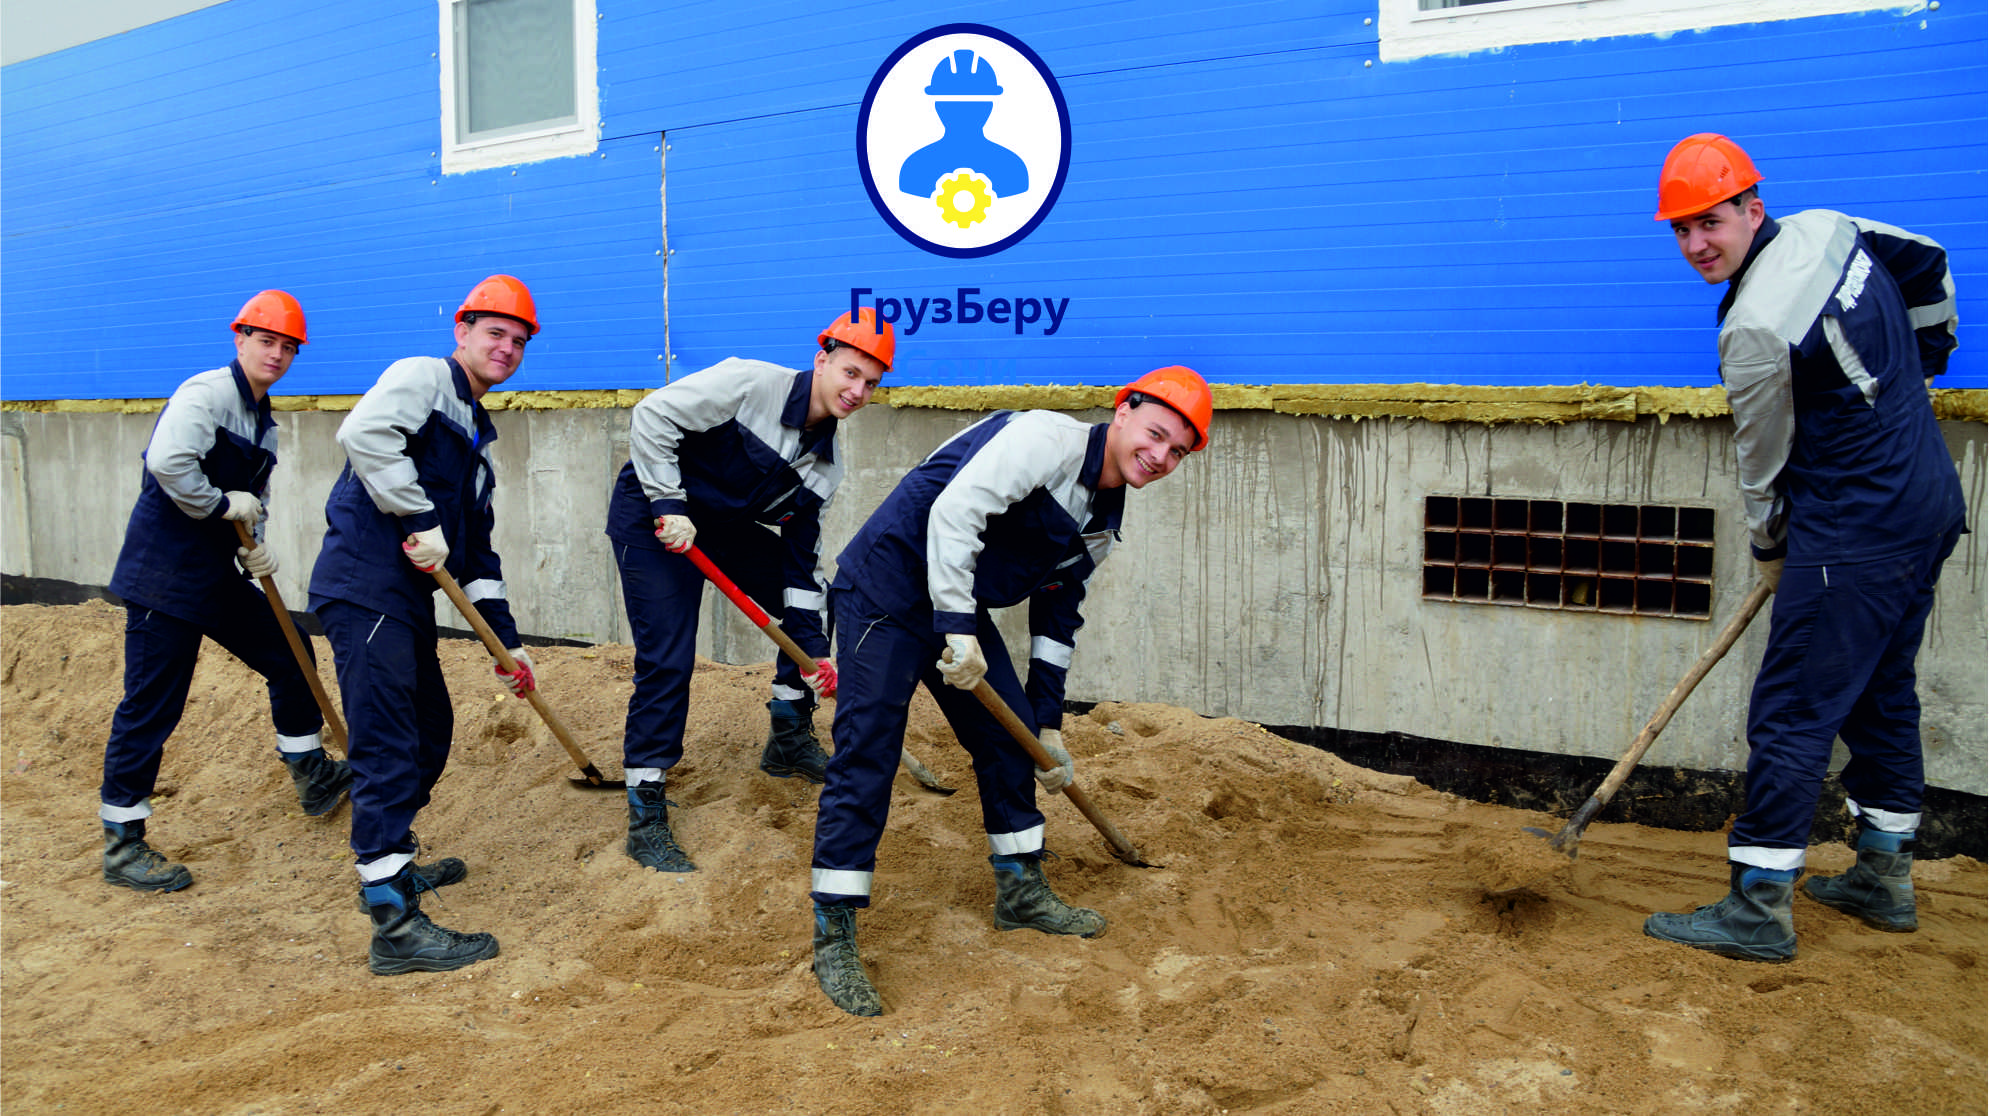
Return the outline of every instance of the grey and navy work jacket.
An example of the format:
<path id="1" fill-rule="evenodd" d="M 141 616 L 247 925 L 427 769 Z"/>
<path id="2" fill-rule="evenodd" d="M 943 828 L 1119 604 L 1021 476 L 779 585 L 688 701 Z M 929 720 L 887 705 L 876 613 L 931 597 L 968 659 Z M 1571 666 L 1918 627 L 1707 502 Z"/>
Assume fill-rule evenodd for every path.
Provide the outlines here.
<path id="1" fill-rule="evenodd" d="M 835 454 L 836 420 L 831 417 L 805 429 L 814 373 L 751 360 L 730 358 L 651 392 L 631 412 L 630 461 L 622 468 L 611 496 L 606 532 L 617 544 L 662 550 L 654 535 L 656 519 L 666 515 L 686 515 L 702 530 L 754 523 L 780 533 L 785 544 L 783 565 L 783 629 L 811 656 L 829 655 L 821 617 L 824 601 L 818 574 L 821 513 L 835 494 L 845 470 Z"/>
<path id="2" fill-rule="evenodd" d="M 506 596 L 499 557 L 492 545 L 494 475 L 489 452 L 497 434 L 486 410 L 475 400 L 466 373 L 454 360 L 419 356 L 392 363 L 341 424 L 335 436 L 349 458 L 325 505 L 328 528 L 310 584 L 310 608 L 338 599 L 376 611 L 421 629 L 433 623 L 436 579 L 412 566 L 400 548 L 407 535 L 439 526 L 450 549 L 445 566 L 507 647 L 520 646 Z"/>
<path id="3" fill-rule="evenodd" d="M 912 631 L 930 629 L 936 637 L 978 633 L 977 611 L 1029 602 L 1030 653 L 1026 693 L 1038 725 L 1060 724 L 1065 686 L 1089 578 L 1119 538 L 1125 488 L 1098 489 L 1108 425 L 1089 425 L 1050 411 L 1000 412 L 971 425 L 937 449 L 901 481 L 840 554 L 836 586 L 854 585 Z"/>
<path id="4" fill-rule="evenodd" d="M 227 491 L 247 491 L 266 501 L 269 479 L 277 460 L 277 435 L 267 399 L 256 400 L 239 362 L 201 373 L 180 384 L 159 416 L 142 457 L 146 469 L 108 589 L 124 601 L 194 622 L 204 618 L 218 583 L 248 576 L 234 563 L 240 542 L 232 522 L 224 518 Z"/>
<path id="5" fill-rule="evenodd" d="M 1894 227 L 1820 209 L 1764 221 L 1720 306 L 1720 369 L 1732 410 L 1743 503 L 1756 557 L 1804 565 L 1881 560 L 1916 548 L 1960 526 L 1965 509 L 1956 473 L 1924 389 L 1945 367 L 1955 341 L 1956 301 L 1945 250 L 1931 240 Z"/>

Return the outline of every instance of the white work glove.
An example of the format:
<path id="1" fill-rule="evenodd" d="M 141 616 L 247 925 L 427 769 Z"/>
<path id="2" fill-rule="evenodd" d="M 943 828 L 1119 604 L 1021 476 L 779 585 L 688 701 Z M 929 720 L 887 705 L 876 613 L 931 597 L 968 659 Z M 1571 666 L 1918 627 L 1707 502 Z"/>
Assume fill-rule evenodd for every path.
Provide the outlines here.
<path id="1" fill-rule="evenodd" d="M 984 679 L 988 669 L 988 663 L 982 652 L 977 636 L 968 634 L 947 634 L 945 638 L 946 650 L 936 665 L 946 683 L 959 689 L 972 690 Z"/>
<path id="2" fill-rule="evenodd" d="M 1769 560 L 1756 559 L 1760 580 L 1766 583 L 1772 592 L 1777 591 L 1786 561 L 1785 557 Z"/>
<path id="3" fill-rule="evenodd" d="M 669 552 L 683 554 L 693 545 L 697 533 L 695 525 L 688 517 L 679 515 L 665 515 L 656 520 L 655 536 Z"/>
<path id="4" fill-rule="evenodd" d="M 432 572 L 443 565 L 450 552 L 442 531 L 439 526 L 410 534 L 403 544 L 403 551 L 414 566 L 424 572 Z"/>
<path id="5" fill-rule="evenodd" d="M 1033 773 L 1046 792 L 1058 793 L 1071 783 L 1074 777 L 1074 761 L 1063 744 L 1061 730 L 1045 728 L 1039 732 L 1039 743 L 1057 765 L 1049 769 L 1038 769 Z"/>
<path id="6" fill-rule="evenodd" d="M 803 680 L 818 699 L 830 699 L 836 696 L 838 681 L 838 675 L 833 661 L 828 658 L 821 658 L 816 660 L 818 668 L 816 672 L 802 675 Z"/>
<path id="7" fill-rule="evenodd" d="M 251 492 L 237 490 L 224 492 L 225 505 L 222 517 L 230 521 L 240 522 L 252 529 L 262 518 L 264 509 L 261 500 Z"/>
<path id="8" fill-rule="evenodd" d="M 506 672 L 500 663 L 494 663 L 493 671 L 514 696 L 523 698 L 526 692 L 536 690 L 536 684 L 532 660 L 522 647 L 506 649 L 517 669 L 513 672 Z"/>
<path id="9" fill-rule="evenodd" d="M 237 547 L 238 560 L 245 571 L 255 578 L 268 578 L 274 576 L 278 568 L 278 561 L 266 545 L 258 545 L 253 548 Z"/>

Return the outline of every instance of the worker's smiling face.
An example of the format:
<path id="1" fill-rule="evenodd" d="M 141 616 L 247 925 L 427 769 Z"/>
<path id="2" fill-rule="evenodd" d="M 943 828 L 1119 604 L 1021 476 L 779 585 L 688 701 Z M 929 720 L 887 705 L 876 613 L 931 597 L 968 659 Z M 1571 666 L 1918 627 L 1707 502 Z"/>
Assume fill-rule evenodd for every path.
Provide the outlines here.
<path id="1" fill-rule="evenodd" d="M 522 322 L 500 315 L 487 313 L 477 317 L 474 322 L 459 322 L 456 326 L 457 351 L 453 356 L 469 377 L 474 397 L 480 398 L 487 391 L 505 382 L 521 363 L 530 334 Z"/>
<path id="2" fill-rule="evenodd" d="M 1672 220 L 1671 227 L 1682 254 L 1707 283 L 1714 284 L 1730 280 L 1744 263 L 1755 234 L 1765 219 L 1765 206 L 1758 197 L 1751 197 L 1739 206 L 1726 201 L 1698 214 Z"/>
<path id="3" fill-rule="evenodd" d="M 1158 402 L 1149 401 L 1136 407 L 1130 402 L 1119 404 L 1107 433 L 1099 487 L 1110 488 L 1125 485 L 1138 489 L 1171 473 L 1189 454 L 1196 439 L 1194 429 L 1179 413 Z"/>
<path id="4" fill-rule="evenodd" d="M 238 359 L 256 399 L 261 400 L 276 382 L 284 375 L 299 351 L 299 344 L 294 338 L 267 330 L 250 327 L 238 330 L 234 336 Z"/>
<path id="5" fill-rule="evenodd" d="M 868 403 L 887 369 L 881 362 L 851 345 L 838 344 L 833 352 L 818 351 L 815 358 L 807 425 L 812 426 L 825 418 L 845 419 Z"/>

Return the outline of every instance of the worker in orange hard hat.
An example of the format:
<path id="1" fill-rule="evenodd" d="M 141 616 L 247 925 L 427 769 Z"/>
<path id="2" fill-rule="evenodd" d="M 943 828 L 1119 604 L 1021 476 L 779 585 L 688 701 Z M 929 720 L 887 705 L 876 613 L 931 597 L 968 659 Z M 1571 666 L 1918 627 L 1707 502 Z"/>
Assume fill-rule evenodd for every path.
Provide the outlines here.
<path id="1" fill-rule="evenodd" d="M 438 655 L 434 597 L 438 570 L 447 569 L 506 648 L 517 669 L 494 668 L 503 684 L 522 698 L 536 683 L 508 604 L 499 555 L 493 547 L 495 470 L 490 449 L 498 434 L 481 400 L 515 373 L 540 322 L 531 291 L 516 277 L 499 274 L 476 283 L 455 314 L 455 350 L 449 358 L 413 357 L 390 364 L 336 431 L 348 460 L 326 503 L 327 530 L 310 585 L 310 602 L 331 644 L 345 704 L 354 774 L 351 844 L 360 881 L 361 902 L 373 921 L 368 967 L 378 974 L 453 970 L 497 954 L 498 942 L 488 933 L 463 934 L 437 926 L 420 910 L 419 893 L 461 881 L 469 869 L 458 857 L 418 865 L 412 823 L 444 770 L 451 748 L 453 712 Z"/>
<path id="2" fill-rule="evenodd" d="M 1746 805 L 1729 832 L 1730 891 L 1722 900 L 1688 913 L 1651 915 L 1644 927 L 1650 936 L 1742 959 L 1785 962 L 1797 954 L 1791 907 L 1834 741 L 1841 737 L 1852 755 L 1840 775 L 1858 831 L 1856 864 L 1844 875 L 1806 880 L 1804 894 L 1883 931 L 1905 932 L 1918 926 L 1909 872 L 1923 805 L 1924 778 L 1914 666 L 1940 570 L 1962 532 L 1965 509 L 1957 472 L 1925 393 L 1955 347 L 1955 299 L 1946 254 L 1935 242 L 1893 226 L 1822 209 L 1772 219 L 1756 189 L 1763 178 L 1745 151 L 1724 135 L 1690 135 L 1673 148 L 1660 171 L 1658 220 L 1668 222 L 1684 258 L 1706 282 L 1730 284 L 1719 308 L 1721 374 L 1732 411 L 1742 504 L 1761 578 L 1776 592 L 1770 633 L 1749 706 Z"/>
<path id="3" fill-rule="evenodd" d="M 618 566 L 636 659 L 624 735 L 628 812 L 627 855 L 647 868 L 667 872 L 692 872 L 694 865 L 671 831 L 664 792 L 667 772 L 681 760 L 704 576 L 684 554 L 694 545 L 770 614 L 819 667 L 810 674 L 780 657 L 772 684 L 769 733 L 759 764 L 766 774 L 822 782 L 826 757 L 812 728 L 816 700 L 834 695 L 837 675 L 822 622 L 823 592 L 818 571 L 822 509 L 835 493 L 846 468 L 836 445 L 839 424 L 866 405 L 895 358 L 895 331 L 868 307 L 844 314 L 818 333 L 811 366 L 799 369 L 734 357 L 666 384 L 641 400 L 631 415 L 630 458 L 613 486 L 606 529 Z"/>
<path id="4" fill-rule="evenodd" d="M 150 847 L 145 838 L 150 802 L 166 741 L 180 721 L 204 635 L 268 679 L 277 747 L 308 815 L 331 811 L 353 780 L 346 763 L 330 759 L 319 743 L 322 719 L 311 690 L 264 596 L 250 579 L 275 575 L 278 563 L 263 539 L 269 481 L 277 459 L 277 433 L 268 397 L 308 337 L 299 301 L 283 290 L 264 290 L 245 302 L 232 324 L 236 357 L 230 365 L 194 376 L 178 386 L 157 420 L 146 448 L 141 486 L 109 586 L 127 607 L 125 693 L 115 712 L 105 754 L 100 810 L 106 841 L 102 876 L 111 884 L 146 891 L 175 891 L 194 882 L 191 873 Z M 254 545 L 242 546 L 236 524 L 249 528 Z"/>
<path id="5" fill-rule="evenodd" d="M 1147 373 L 1117 391 L 1110 420 L 1092 426 L 1052 411 L 998 412 L 949 439 L 904 478 L 841 552 L 830 592 L 843 677 L 833 729 L 834 750 L 817 814 L 811 895 L 815 904 L 814 968 L 825 995 L 852 1015 L 880 1015 L 882 1003 L 860 960 L 855 941 L 855 910 L 867 906 L 912 694 L 923 681 L 973 761 L 995 882 L 994 925 L 1095 938 L 1106 926 L 1098 911 L 1070 906 L 1052 890 L 1042 868 L 1045 820 L 1035 793 L 1061 791 L 1074 777 L 1074 761 L 1062 743 L 1063 698 L 1088 580 L 1118 538 L 1126 492 L 1162 480 L 1209 440 L 1213 395 L 1201 375 L 1173 365 Z M 1058 766 L 1040 772 L 971 691 L 984 681 L 1023 720 Z M 1016 672 L 989 610 L 1027 603 L 1031 635 L 1026 688 Z"/>

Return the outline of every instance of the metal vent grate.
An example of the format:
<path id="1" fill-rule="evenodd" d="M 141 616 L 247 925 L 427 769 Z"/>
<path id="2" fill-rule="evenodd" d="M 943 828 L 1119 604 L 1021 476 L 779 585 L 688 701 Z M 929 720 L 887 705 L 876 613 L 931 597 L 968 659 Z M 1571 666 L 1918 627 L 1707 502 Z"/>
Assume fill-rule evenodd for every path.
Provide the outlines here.
<path id="1" fill-rule="evenodd" d="M 1429 495 L 1425 504 L 1423 597 L 1431 599 L 1637 615 L 1706 618 L 1710 615 L 1715 511 L 1705 508 Z"/>

